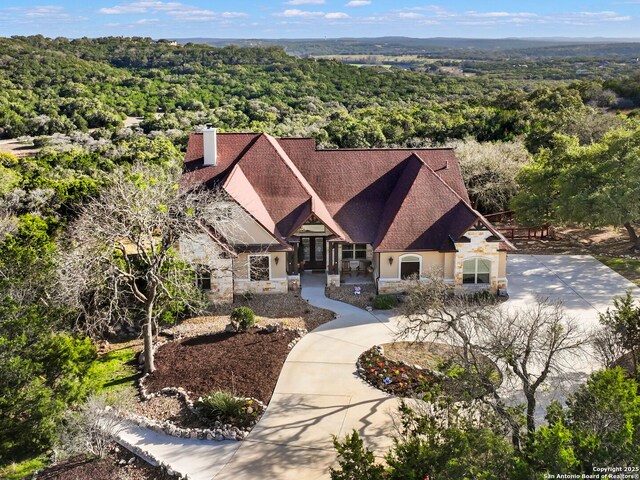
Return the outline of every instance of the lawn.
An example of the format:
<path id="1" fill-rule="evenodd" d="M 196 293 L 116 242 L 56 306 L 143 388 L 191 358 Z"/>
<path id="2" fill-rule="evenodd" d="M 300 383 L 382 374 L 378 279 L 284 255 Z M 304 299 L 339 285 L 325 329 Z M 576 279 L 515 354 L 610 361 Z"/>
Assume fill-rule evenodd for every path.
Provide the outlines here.
<path id="1" fill-rule="evenodd" d="M 631 281 L 640 287 L 640 259 L 626 258 L 617 257 L 597 256 L 596 258 L 603 263 L 618 273 Z"/>
<path id="2" fill-rule="evenodd" d="M 136 352 L 133 348 L 127 347 L 114 349 L 100 356 L 96 362 L 92 367 L 90 375 L 95 379 L 97 392 L 105 391 L 114 392 L 122 390 L 128 387 L 134 387 L 139 374 L 135 366 Z"/>
<path id="3" fill-rule="evenodd" d="M 0 478 L 7 480 L 19 480 L 31 477 L 35 471 L 41 470 L 50 463 L 46 455 L 42 455 L 37 457 L 24 460 L 20 462 L 9 464 L 5 466 L 0 466 Z"/>

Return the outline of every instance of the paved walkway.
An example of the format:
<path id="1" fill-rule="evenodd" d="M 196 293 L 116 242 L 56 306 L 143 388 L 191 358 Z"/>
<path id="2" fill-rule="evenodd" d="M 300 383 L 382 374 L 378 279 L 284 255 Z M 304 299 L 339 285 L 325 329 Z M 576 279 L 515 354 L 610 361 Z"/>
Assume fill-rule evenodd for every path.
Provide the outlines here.
<path id="1" fill-rule="evenodd" d="M 355 362 L 360 353 L 373 345 L 392 341 L 396 322 L 383 312 L 369 312 L 324 297 L 324 275 L 315 274 L 304 277 L 302 296 L 313 305 L 335 311 L 338 318 L 309 333 L 292 350 L 285 363 L 266 413 L 244 442 L 208 442 L 174 438 L 134 429 L 123 434 L 128 441 L 145 449 L 178 471 L 198 480 L 293 479 L 328 479 L 328 467 L 334 463 L 336 455 L 331 442 L 331 434 L 342 436 L 356 428 L 367 445 L 383 453 L 391 444 L 393 429 L 392 414 L 396 411 L 397 401 L 364 383 L 356 374 Z M 589 256 L 545 256 L 511 255 L 509 259 L 509 287 L 511 299 L 505 304 L 516 309 L 530 303 L 537 295 L 563 299 L 569 313 L 574 315 L 587 330 L 597 325 L 598 313 L 606 310 L 613 296 L 622 294 L 629 287 L 640 300 L 640 289 Z M 573 383 L 582 382 L 589 372 L 597 367 L 593 357 L 575 363 Z M 554 390 L 548 396 L 563 395 L 560 390 Z"/>
<path id="2" fill-rule="evenodd" d="M 392 341 L 394 330 L 390 319 L 383 313 L 370 313 L 344 303 L 327 299 L 324 294 L 325 274 L 307 274 L 303 279 L 302 295 L 311 305 L 336 311 L 337 319 L 321 326 L 301 339 L 289 355 L 281 373 L 268 409 L 226 468 L 216 476 L 216 480 L 261 478 L 286 479 L 329 479 L 328 469 L 337 457 L 332 445 L 332 433 L 341 437 L 356 428 L 369 446 L 382 453 L 391 445 L 392 415 L 397 409 L 397 400 L 371 387 L 358 377 L 355 366 L 358 356 L 372 345 Z"/>

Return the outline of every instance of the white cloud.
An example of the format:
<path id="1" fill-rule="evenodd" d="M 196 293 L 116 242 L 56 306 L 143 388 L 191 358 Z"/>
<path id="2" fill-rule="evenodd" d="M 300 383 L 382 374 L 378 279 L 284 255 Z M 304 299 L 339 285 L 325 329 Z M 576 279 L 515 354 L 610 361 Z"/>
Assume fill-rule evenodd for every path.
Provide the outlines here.
<path id="1" fill-rule="evenodd" d="M 235 18 L 246 17 L 249 15 L 243 12 L 223 12 L 219 15 L 224 18 Z"/>
<path id="2" fill-rule="evenodd" d="M 292 18 L 314 18 L 337 19 L 341 19 L 350 18 L 349 15 L 343 12 L 331 12 L 309 11 L 297 9 L 287 9 L 282 12 L 273 14 L 273 16 L 279 17 Z"/>
<path id="3" fill-rule="evenodd" d="M 70 14 L 63 6 L 36 6 L 32 7 L 16 7 L 0 8 L 0 19 L 5 20 L 9 20 L 14 23 L 23 24 L 46 24 L 54 22 L 57 23 L 70 23 L 86 21 L 87 17 Z"/>
<path id="4" fill-rule="evenodd" d="M 290 0 L 283 3 L 290 5 L 320 5 L 325 3 L 325 0 Z"/>
<path id="5" fill-rule="evenodd" d="M 131 5 L 117 5 L 113 7 L 107 7 L 99 9 L 97 13 L 110 15 L 129 14 L 140 14 L 147 13 L 147 9 L 143 7 L 139 7 Z"/>
<path id="6" fill-rule="evenodd" d="M 329 12 L 331 13 L 327 13 L 324 17 L 328 19 L 340 19 L 349 18 L 349 15 L 343 12 Z"/>
<path id="7" fill-rule="evenodd" d="M 351 0 L 344 6 L 349 7 L 357 7 L 366 6 L 371 4 L 371 1 L 367 0 Z"/>
<path id="8" fill-rule="evenodd" d="M 321 17 L 325 15 L 323 12 L 313 11 L 305 11 L 297 9 L 287 9 L 280 13 L 274 15 L 274 16 L 289 17 L 287 18 L 296 17 Z"/>
<path id="9" fill-rule="evenodd" d="M 98 13 L 109 15 L 136 14 L 165 14 L 181 21 L 208 21 L 220 19 L 230 19 L 244 17 L 248 17 L 247 13 L 230 11 L 226 12 L 217 12 L 188 5 L 178 2 L 167 2 L 152 0 L 141 0 L 132 2 L 125 3 L 106 8 L 101 8 Z"/>
<path id="10" fill-rule="evenodd" d="M 442 22 L 446 21 L 454 24 L 463 25 L 497 26 L 511 24 L 541 24 L 550 25 L 555 24 L 564 25 L 597 26 L 603 22 L 624 22 L 632 20 L 633 16 L 621 15 L 614 11 L 593 11 L 571 12 L 561 12 L 550 14 L 539 14 L 531 12 L 487 11 L 471 11 L 459 12 L 451 11 L 437 5 L 429 5 L 421 7 L 411 7 L 391 12 L 387 17 L 393 16 L 407 20 L 412 20 L 420 24 L 427 22 Z"/>

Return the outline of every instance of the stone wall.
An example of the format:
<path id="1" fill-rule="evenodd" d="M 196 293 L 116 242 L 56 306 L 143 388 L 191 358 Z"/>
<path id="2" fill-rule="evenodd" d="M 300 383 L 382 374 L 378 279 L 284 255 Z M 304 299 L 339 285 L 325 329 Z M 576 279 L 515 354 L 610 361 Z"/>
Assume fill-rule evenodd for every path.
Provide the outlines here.
<path id="1" fill-rule="evenodd" d="M 471 241 L 467 242 L 460 242 L 455 244 L 457 251 L 455 255 L 454 278 L 456 287 L 458 291 L 468 291 L 489 290 L 495 293 L 499 289 L 507 289 L 507 282 L 506 275 L 499 275 L 503 272 L 506 272 L 506 253 L 498 251 L 501 242 L 491 241 L 487 241 L 487 238 L 491 237 L 492 233 L 486 230 L 470 230 L 464 235 Z M 463 284 L 463 262 L 472 258 L 482 258 L 491 261 L 490 276 L 490 283 L 485 285 L 479 284 Z"/>
<path id="2" fill-rule="evenodd" d="M 288 280 L 286 272 L 286 255 L 281 252 L 274 252 L 270 253 L 241 253 L 233 262 L 233 273 L 234 277 L 233 288 L 233 293 L 238 294 L 251 293 L 255 294 L 286 293 L 288 290 Z M 262 281 L 253 281 L 249 280 L 249 256 L 253 255 L 264 255 L 269 257 L 270 279 Z M 278 256 L 278 263 L 274 260 Z"/>
<path id="3" fill-rule="evenodd" d="M 378 294 L 394 294 L 401 293 L 405 291 L 409 281 L 404 280 L 400 280 L 378 279 Z"/>
<path id="4" fill-rule="evenodd" d="M 233 283 L 232 260 L 225 260 L 228 264 L 224 268 L 211 270 L 211 288 L 207 293 L 210 304 L 221 303 L 233 303 Z"/>
<path id="5" fill-rule="evenodd" d="M 284 279 L 264 281 L 252 281 L 245 279 L 236 279 L 234 283 L 234 293 L 237 294 L 251 293 L 256 294 L 285 293 L 288 291 L 288 281 L 285 277 Z"/>

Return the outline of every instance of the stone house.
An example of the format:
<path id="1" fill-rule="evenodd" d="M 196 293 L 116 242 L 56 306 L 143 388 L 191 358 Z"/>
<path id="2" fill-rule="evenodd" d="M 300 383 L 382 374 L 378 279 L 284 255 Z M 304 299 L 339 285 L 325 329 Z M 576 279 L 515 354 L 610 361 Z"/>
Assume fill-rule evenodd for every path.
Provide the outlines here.
<path id="1" fill-rule="evenodd" d="M 276 138 L 263 133 L 217 133 L 214 128 L 190 135 L 181 183 L 186 187 L 202 185 L 221 188 L 247 213 L 232 246 L 235 253 L 220 261 L 221 267 L 202 272 L 201 286 L 217 298 L 232 299 L 233 294 L 281 292 L 299 288 L 303 271 L 326 275 L 326 285 L 374 283 L 379 293 L 396 293 L 404 291 L 409 276 L 423 277 L 434 267 L 457 289 L 507 289 L 506 265 L 508 252 L 515 249 L 485 218 L 471 207 L 458 162 L 452 149 L 318 149 L 311 138 Z"/>

